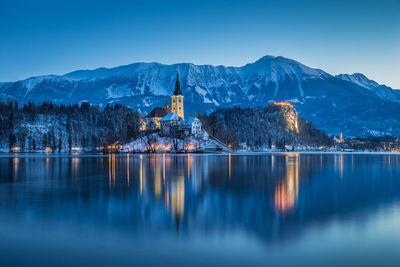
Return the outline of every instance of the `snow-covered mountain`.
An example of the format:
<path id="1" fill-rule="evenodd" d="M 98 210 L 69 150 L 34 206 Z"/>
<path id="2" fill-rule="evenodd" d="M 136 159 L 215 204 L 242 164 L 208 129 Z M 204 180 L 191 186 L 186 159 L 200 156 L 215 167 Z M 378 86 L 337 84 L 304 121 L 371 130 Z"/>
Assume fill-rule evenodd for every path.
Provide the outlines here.
<path id="1" fill-rule="evenodd" d="M 351 82 L 368 89 L 372 91 L 376 94 L 381 98 L 388 101 L 392 101 L 400 103 L 400 91 L 398 90 L 394 90 L 391 88 L 384 85 L 381 85 L 374 81 L 369 79 L 364 75 L 360 73 L 356 73 L 352 74 L 340 74 L 336 76 L 337 78 Z"/>
<path id="2" fill-rule="evenodd" d="M 358 85 L 366 88 L 372 90 L 380 86 L 377 82 L 374 81 L 369 79 L 364 75 L 360 73 L 356 73 L 352 74 L 341 74 L 334 76 L 340 79 L 348 81 Z"/>
<path id="3" fill-rule="evenodd" d="M 345 135 L 359 136 L 390 134 L 400 136 L 400 95 L 398 91 L 371 81 L 361 74 L 333 76 L 321 70 L 308 67 L 296 61 L 282 57 L 265 56 L 253 63 L 240 67 L 197 65 L 186 63 L 168 65 L 157 63 L 136 63 L 109 69 L 103 68 L 92 70 L 80 70 L 60 76 L 55 75 L 34 77 L 21 81 L 0 84 L 0 98 L 4 100 L 9 97 L 21 102 L 33 102 L 52 101 L 58 103 L 77 103 L 85 101 L 103 106 L 108 103 L 120 103 L 147 113 L 153 106 L 162 106 L 173 92 L 176 74 L 178 71 L 181 78 L 182 91 L 185 97 L 185 111 L 189 113 L 213 111 L 215 108 L 235 105 L 248 106 L 266 106 L 269 100 L 290 101 L 295 105 L 300 115 L 314 123 L 318 128 L 337 135 L 341 128 Z"/>

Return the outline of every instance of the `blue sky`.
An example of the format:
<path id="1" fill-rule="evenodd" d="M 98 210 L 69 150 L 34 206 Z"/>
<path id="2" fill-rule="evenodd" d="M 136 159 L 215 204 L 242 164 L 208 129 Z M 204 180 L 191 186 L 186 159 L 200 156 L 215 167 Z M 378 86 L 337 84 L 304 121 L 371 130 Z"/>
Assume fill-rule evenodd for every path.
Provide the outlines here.
<path id="1" fill-rule="evenodd" d="M 308 66 L 322 69 L 332 74 L 361 72 L 378 82 L 400 89 L 400 0 L 358 1 L 353 0 L 341 1 L 258 1 L 254 0 L 238 1 L 180 0 L 160 1 L 142 0 L 138 1 L 64 0 L 0 0 L 0 81 L 11 81 L 44 74 L 62 74 L 79 69 L 91 69 L 99 67 L 111 67 L 140 61 L 147 62 L 155 61 L 168 64 L 182 62 L 205 64 L 240 66 L 266 55 L 283 56 L 297 60 Z"/>

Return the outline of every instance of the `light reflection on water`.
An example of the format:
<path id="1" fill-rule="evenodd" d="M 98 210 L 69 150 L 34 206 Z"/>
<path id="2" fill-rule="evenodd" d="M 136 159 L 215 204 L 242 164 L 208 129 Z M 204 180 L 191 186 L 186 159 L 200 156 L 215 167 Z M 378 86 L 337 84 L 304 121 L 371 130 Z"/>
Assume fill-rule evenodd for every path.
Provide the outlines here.
<path id="1" fill-rule="evenodd" d="M 204 258 L 209 258 L 208 264 L 253 265 L 310 265 L 365 264 L 398 265 L 400 256 L 392 249 L 400 244 L 400 232 L 396 226 L 399 222 L 400 173 L 399 154 L 309 154 L 285 153 L 256 155 L 174 155 L 164 154 L 150 155 L 66 156 L 62 157 L 21 155 L 0 157 L 0 246 L 0 263 L 11 264 L 93 264 L 103 265 L 136 263 L 143 264 L 200 264 Z M 29 261 L 20 256 L 21 252 L 30 254 Z"/>

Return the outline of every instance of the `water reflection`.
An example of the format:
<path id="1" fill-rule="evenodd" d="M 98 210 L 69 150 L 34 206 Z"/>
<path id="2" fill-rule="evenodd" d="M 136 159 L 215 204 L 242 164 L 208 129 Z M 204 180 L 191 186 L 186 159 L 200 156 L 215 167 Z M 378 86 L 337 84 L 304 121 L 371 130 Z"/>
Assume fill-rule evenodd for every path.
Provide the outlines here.
<path id="1" fill-rule="evenodd" d="M 129 188 L 130 185 L 130 179 L 129 175 L 130 169 L 129 171 L 130 165 L 129 156 L 129 152 L 127 155 L 127 165 L 126 163 L 127 167 L 127 182 Z"/>
<path id="2" fill-rule="evenodd" d="M 155 160 L 154 161 L 154 173 L 155 171 L 154 180 L 154 191 L 155 197 L 159 199 L 162 195 L 162 189 L 161 172 L 161 164 L 159 161 Z"/>
<path id="3" fill-rule="evenodd" d="M 298 194 L 299 186 L 299 154 L 288 154 L 285 159 L 286 175 L 283 180 L 277 183 L 275 189 L 275 205 L 278 211 L 284 213 L 289 211 L 294 208 L 296 199 Z"/>
<path id="4" fill-rule="evenodd" d="M 400 174 L 399 155 L 359 155 L 335 154 L 329 155 L 288 153 L 268 155 L 171 155 L 167 154 L 147 155 L 111 155 L 95 157 L 79 156 L 54 157 L 26 156 L 0 158 L 0 222 L 6 228 L 27 225 L 45 229 L 63 229 L 63 231 L 81 233 L 87 231 L 96 235 L 107 231 L 113 235 L 121 234 L 129 236 L 131 240 L 145 238 L 155 241 L 164 236 L 177 235 L 188 238 L 199 235 L 220 235 L 237 232 L 256 239 L 265 245 L 301 239 L 307 228 L 330 223 L 336 219 L 360 222 L 372 217 L 380 208 L 397 204 L 400 197 Z"/>
<path id="5" fill-rule="evenodd" d="M 185 203 L 185 180 L 184 178 L 181 174 L 177 179 L 177 181 L 173 181 L 171 184 L 171 191 L 170 189 L 171 195 L 170 199 L 171 205 L 171 211 L 175 220 L 177 228 L 178 229 L 179 229 L 181 217 L 184 213 Z"/>
<path id="6" fill-rule="evenodd" d="M 141 155 L 140 157 L 140 195 L 142 195 L 143 189 L 143 159 Z"/>
<path id="7" fill-rule="evenodd" d="M 339 174 L 340 179 L 342 180 L 343 178 L 343 173 L 344 163 L 343 159 L 344 155 L 342 154 L 336 154 L 334 158 L 335 169 Z M 353 160 L 354 155 L 352 155 L 352 162 L 351 166 L 353 166 L 354 163 L 353 162 L 354 158 Z"/>
<path id="8" fill-rule="evenodd" d="M 20 158 L 16 157 L 14 158 L 13 159 L 13 163 L 14 173 L 15 177 L 18 177 L 18 171 L 19 159 Z"/>

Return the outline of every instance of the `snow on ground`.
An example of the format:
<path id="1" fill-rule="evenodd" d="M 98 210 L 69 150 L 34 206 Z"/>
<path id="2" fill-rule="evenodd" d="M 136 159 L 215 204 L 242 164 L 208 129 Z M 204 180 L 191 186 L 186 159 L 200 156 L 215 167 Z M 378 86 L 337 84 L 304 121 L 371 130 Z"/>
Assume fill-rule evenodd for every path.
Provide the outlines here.
<path id="1" fill-rule="evenodd" d="M 150 151 L 161 152 L 172 152 L 176 151 L 174 147 L 174 139 L 169 137 L 162 137 L 155 133 L 148 136 L 141 137 L 130 142 L 122 146 L 121 152 L 146 152 Z M 194 151 L 202 149 L 205 147 L 205 144 L 199 140 L 194 139 L 190 139 L 186 140 L 176 139 L 177 149 L 178 151 L 182 150 L 187 151 Z"/>

